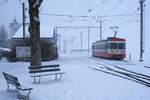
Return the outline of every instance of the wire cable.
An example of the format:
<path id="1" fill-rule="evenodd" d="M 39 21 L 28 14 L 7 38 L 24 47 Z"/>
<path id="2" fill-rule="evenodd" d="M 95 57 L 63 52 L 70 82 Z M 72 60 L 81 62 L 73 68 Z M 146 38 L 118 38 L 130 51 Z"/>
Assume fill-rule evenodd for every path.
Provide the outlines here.
<path id="1" fill-rule="evenodd" d="M 117 4 L 112 7 L 109 11 L 104 14 L 105 15 L 107 15 L 112 11 L 119 6 L 122 1 L 123 0 L 119 0 Z"/>
<path id="2" fill-rule="evenodd" d="M 88 0 L 83 0 L 83 2 L 81 2 L 81 4 L 73 11 L 71 15 L 74 15 L 82 6 L 83 8 L 83 6 L 86 2 Z"/>
<path id="3" fill-rule="evenodd" d="M 91 8 L 87 11 L 90 12 L 97 8 L 101 6 L 109 0 L 104 0 L 97 5 L 92 8 Z"/>
<path id="4" fill-rule="evenodd" d="M 40 15 L 49 16 L 63 17 L 73 17 L 71 18 L 76 17 L 87 18 L 100 17 L 120 17 L 129 16 L 138 15 L 136 14 L 124 14 L 112 15 L 108 15 L 94 16 L 89 16 L 85 15 L 81 16 L 83 15 L 78 16 L 72 15 L 59 14 L 45 13 L 40 13 Z"/>
<path id="5" fill-rule="evenodd" d="M 140 3 L 138 1 L 137 3 L 130 7 L 130 8 L 126 10 L 122 13 L 120 14 L 124 14 L 123 15 L 130 12 L 133 8 L 136 8 L 134 7 Z M 129 13 L 137 16 L 138 15 L 137 12 L 139 8 L 138 6 L 136 9 L 137 10 L 131 11 L 133 12 Z M 119 21 L 118 17 L 116 20 L 116 18 L 112 20 L 107 22 L 107 24 L 110 24 L 116 21 Z M 127 21 L 127 20 L 125 21 L 126 23 Z M 129 18 L 128 20 L 129 21 Z"/>

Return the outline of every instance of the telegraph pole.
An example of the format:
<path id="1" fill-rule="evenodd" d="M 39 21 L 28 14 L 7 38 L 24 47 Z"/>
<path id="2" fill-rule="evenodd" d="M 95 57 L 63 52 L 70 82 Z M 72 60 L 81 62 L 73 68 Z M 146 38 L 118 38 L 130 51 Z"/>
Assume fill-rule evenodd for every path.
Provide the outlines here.
<path id="1" fill-rule="evenodd" d="M 80 34 L 81 36 L 81 55 L 82 53 L 82 48 L 83 50 L 82 45 L 82 34 L 83 36 L 82 32 L 82 30 Z"/>
<path id="2" fill-rule="evenodd" d="M 71 54 L 73 50 L 73 45 L 74 39 L 72 36 L 71 41 Z"/>
<path id="3" fill-rule="evenodd" d="M 65 54 L 67 50 L 66 47 L 66 40 L 63 41 L 64 45 L 63 51 Z"/>
<path id="4" fill-rule="evenodd" d="M 100 40 L 102 40 L 102 20 L 99 21 L 100 25 Z"/>
<path id="5" fill-rule="evenodd" d="M 88 26 L 88 53 L 89 55 L 90 47 L 90 38 L 89 33 L 90 35 L 90 30 Z"/>
<path id="6" fill-rule="evenodd" d="M 59 35 L 58 34 L 59 38 L 59 52 L 61 52 L 61 36 Z"/>
<path id="7" fill-rule="evenodd" d="M 143 20 L 143 16 L 144 8 L 144 4 L 145 0 L 139 0 L 140 6 L 140 57 L 139 61 L 142 62 L 143 62 L 143 55 L 144 51 L 143 46 L 144 42 L 143 41 L 143 27 L 144 29 Z"/>
<path id="8" fill-rule="evenodd" d="M 22 6 L 22 13 L 23 15 L 22 14 L 23 22 L 23 38 L 25 38 L 25 3 L 23 1 Z"/>

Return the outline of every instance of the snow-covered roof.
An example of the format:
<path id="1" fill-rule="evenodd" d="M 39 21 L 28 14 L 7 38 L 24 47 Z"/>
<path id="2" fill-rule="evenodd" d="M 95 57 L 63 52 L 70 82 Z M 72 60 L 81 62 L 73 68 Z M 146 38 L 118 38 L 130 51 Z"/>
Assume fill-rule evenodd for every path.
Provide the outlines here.
<path id="1" fill-rule="evenodd" d="M 53 29 L 48 26 L 42 26 L 41 24 L 40 29 L 40 37 L 43 38 L 52 38 L 53 36 Z M 14 34 L 13 38 L 22 38 L 23 36 L 23 26 L 21 26 L 18 31 Z M 25 30 L 25 34 L 26 32 L 25 37 L 30 37 L 30 35 L 28 31 L 28 25 L 26 25 Z"/>

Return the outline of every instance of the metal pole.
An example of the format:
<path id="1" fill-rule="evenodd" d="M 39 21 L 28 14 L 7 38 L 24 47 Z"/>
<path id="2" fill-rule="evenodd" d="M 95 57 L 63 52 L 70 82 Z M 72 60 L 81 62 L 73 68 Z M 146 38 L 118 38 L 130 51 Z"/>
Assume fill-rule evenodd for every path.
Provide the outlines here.
<path id="1" fill-rule="evenodd" d="M 73 42 L 74 40 L 72 36 L 71 41 L 71 54 L 73 50 Z"/>
<path id="2" fill-rule="evenodd" d="M 22 6 L 22 10 L 23 14 L 22 12 L 23 16 L 22 14 L 23 22 L 23 38 L 25 38 L 25 3 L 23 1 Z"/>
<path id="3" fill-rule="evenodd" d="M 81 36 L 81 55 L 82 53 L 82 30 L 80 34 Z"/>
<path id="4" fill-rule="evenodd" d="M 90 38 L 89 33 L 90 35 L 90 30 L 88 26 L 88 53 L 89 55 L 90 47 Z"/>
<path id="5" fill-rule="evenodd" d="M 59 53 L 61 50 L 61 36 L 59 34 Z"/>
<path id="6" fill-rule="evenodd" d="M 143 23 L 143 4 L 145 1 L 146 0 L 141 0 L 139 1 L 140 5 L 140 57 L 139 61 L 142 62 L 143 62 L 143 51 L 144 53 L 143 46 L 143 26 L 144 28 Z"/>
<path id="7" fill-rule="evenodd" d="M 98 22 L 100 22 L 100 40 L 102 40 L 102 20 Z"/>
<path id="8" fill-rule="evenodd" d="M 63 52 L 66 53 L 66 40 L 63 41 L 64 45 L 64 49 Z"/>

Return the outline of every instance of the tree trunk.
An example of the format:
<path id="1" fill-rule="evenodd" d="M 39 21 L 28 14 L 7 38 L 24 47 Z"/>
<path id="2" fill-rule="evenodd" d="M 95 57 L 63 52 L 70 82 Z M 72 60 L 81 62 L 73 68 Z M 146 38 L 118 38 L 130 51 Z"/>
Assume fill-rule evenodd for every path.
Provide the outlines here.
<path id="1" fill-rule="evenodd" d="M 40 40 L 40 27 L 39 12 L 39 8 L 42 3 L 43 0 L 28 0 L 29 6 L 29 11 L 30 21 L 29 30 L 31 42 L 31 61 L 30 65 L 33 66 L 37 65 L 41 65 L 41 55 Z"/>

